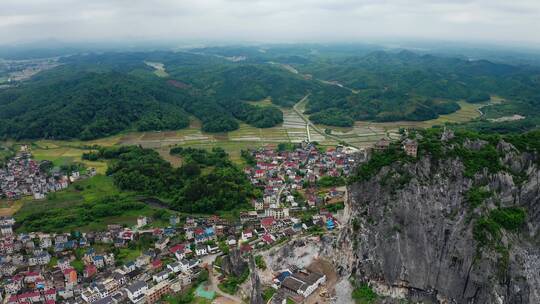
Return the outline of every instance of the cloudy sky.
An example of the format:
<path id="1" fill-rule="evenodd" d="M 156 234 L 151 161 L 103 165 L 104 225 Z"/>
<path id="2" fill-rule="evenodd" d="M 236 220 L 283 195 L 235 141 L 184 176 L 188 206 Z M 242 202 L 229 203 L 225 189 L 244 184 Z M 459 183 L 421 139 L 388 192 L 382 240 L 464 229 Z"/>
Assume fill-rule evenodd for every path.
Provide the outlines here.
<path id="1" fill-rule="evenodd" d="M 179 41 L 185 40 L 247 42 L 300 42 L 363 41 L 371 39 L 429 39 L 523 44 L 540 45 L 540 0 L 306 0 L 0 0 L 0 44 L 6 44 L 54 39 L 67 42 L 164 40 Z"/>

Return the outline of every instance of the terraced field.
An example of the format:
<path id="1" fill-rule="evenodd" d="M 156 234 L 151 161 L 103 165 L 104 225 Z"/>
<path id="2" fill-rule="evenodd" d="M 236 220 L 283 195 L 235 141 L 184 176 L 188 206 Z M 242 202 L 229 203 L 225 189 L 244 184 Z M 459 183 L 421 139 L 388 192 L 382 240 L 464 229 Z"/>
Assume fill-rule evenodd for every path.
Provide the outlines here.
<path id="1" fill-rule="evenodd" d="M 382 137 L 399 138 L 398 132 L 400 128 L 429 128 L 436 125 L 442 125 L 446 123 L 461 123 L 469 121 L 478 117 L 481 115 L 481 108 L 487 105 L 500 102 L 500 98 L 494 97 L 491 103 L 485 103 L 473 104 L 462 101 L 458 102 L 462 109 L 450 114 L 442 115 L 436 119 L 424 121 L 403 121 L 379 123 L 377 122 L 359 121 L 351 128 L 346 128 L 332 127 L 321 125 L 316 125 L 320 129 L 324 129 L 328 128 L 332 130 L 332 134 L 346 142 L 362 147 L 366 147 L 371 145 Z"/>
<path id="2" fill-rule="evenodd" d="M 176 131 L 152 132 L 132 132 L 90 141 L 65 141 L 43 140 L 32 143 L 32 151 L 37 160 L 51 160 L 57 165 L 67 164 L 73 162 L 83 162 L 89 167 L 94 167 L 101 173 L 106 172 L 106 164 L 102 162 L 81 161 L 81 155 L 92 145 L 108 146 L 119 145 L 140 145 L 146 148 L 154 149 L 175 166 L 181 166 L 181 158 L 170 156 L 168 152 L 171 146 L 176 145 L 210 149 L 214 147 L 221 147 L 230 154 L 233 160 L 241 164 L 240 150 L 269 145 L 276 145 L 281 142 L 288 142 L 297 143 L 307 139 L 307 132 L 306 123 L 299 114 L 292 109 L 283 108 L 284 116 L 284 121 L 281 125 L 270 128 L 260 129 L 242 123 L 239 129 L 231 132 L 214 134 L 202 132 L 200 128 L 200 122 L 193 118 L 188 128 Z M 442 115 L 436 119 L 419 122 L 402 121 L 385 123 L 367 122 L 358 122 L 351 128 L 342 128 L 317 125 L 318 133 L 313 126 L 309 127 L 310 136 L 312 141 L 317 141 L 323 145 L 335 145 L 340 141 L 348 143 L 357 147 L 368 147 L 383 137 L 398 138 L 398 129 L 403 128 L 425 128 L 450 122 L 465 122 L 480 116 L 480 108 L 488 104 L 472 104 L 462 101 L 460 110 L 452 114 Z M 332 138 L 320 133 L 326 129 L 331 129 Z M 304 111 L 305 101 L 297 106 L 297 110 Z M 270 100 L 260 101 L 260 106 L 269 105 Z M 493 98 L 492 103 L 502 102 L 497 98 Z"/>
<path id="3" fill-rule="evenodd" d="M 165 151 L 171 146 L 177 145 L 182 146 L 189 146 L 199 148 L 204 148 L 221 147 L 230 154 L 232 159 L 236 161 L 240 161 L 240 150 L 268 145 L 276 145 L 282 142 L 300 142 L 307 138 L 307 132 L 305 124 L 302 119 L 292 109 L 282 109 L 284 113 L 284 121 L 281 125 L 270 128 L 261 129 L 250 126 L 246 124 L 241 124 L 238 130 L 225 133 L 205 133 L 200 130 L 200 123 L 194 119 L 188 128 L 176 131 L 160 132 L 129 133 L 120 137 L 117 144 L 130 145 L 140 145 L 146 148 L 156 149 L 160 154 L 165 155 Z M 311 140 L 318 140 L 325 144 L 323 136 Z"/>

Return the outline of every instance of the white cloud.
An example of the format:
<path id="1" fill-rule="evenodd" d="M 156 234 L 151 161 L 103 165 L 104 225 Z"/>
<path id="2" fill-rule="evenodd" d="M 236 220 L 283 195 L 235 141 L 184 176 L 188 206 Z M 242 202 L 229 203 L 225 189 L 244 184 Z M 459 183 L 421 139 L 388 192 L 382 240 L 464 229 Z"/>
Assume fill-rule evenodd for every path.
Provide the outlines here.
<path id="1" fill-rule="evenodd" d="M 540 44 L 540 1 L 532 0 L 407 0 L 175 0 L 0 0 L 0 44 L 5 43 L 51 38 L 68 41 L 91 41 L 139 39 L 166 40 L 180 41 L 184 39 L 265 41 L 276 42 L 319 41 L 357 41 L 368 38 L 432 38 L 448 40 L 485 41 L 503 42 L 508 41 L 518 41 Z"/>

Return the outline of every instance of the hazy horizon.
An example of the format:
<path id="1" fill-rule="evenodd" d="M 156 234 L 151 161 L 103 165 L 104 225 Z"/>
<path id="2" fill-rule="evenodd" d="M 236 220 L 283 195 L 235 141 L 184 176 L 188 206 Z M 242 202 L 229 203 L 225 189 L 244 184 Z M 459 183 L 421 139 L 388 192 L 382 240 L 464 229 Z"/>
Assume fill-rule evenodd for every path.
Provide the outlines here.
<path id="1" fill-rule="evenodd" d="M 7 0 L 0 3 L 0 45 L 24 44 L 45 41 L 58 41 L 64 43 L 133 43 L 149 41 L 172 43 L 176 42 L 211 43 L 327 43 L 428 40 L 536 48 L 540 47 L 540 36 L 535 33 L 540 27 L 540 1 L 524 0 L 510 3 L 499 0 L 432 0 L 384 0 L 380 1 L 368 0 L 353 1 L 349 0 L 326 1 L 316 0 L 263 1 L 259 0 L 186 0 L 182 1 L 162 0 L 143 1 L 139 0 L 95 1 L 67 0 L 33 0 L 23 1 Z"/>

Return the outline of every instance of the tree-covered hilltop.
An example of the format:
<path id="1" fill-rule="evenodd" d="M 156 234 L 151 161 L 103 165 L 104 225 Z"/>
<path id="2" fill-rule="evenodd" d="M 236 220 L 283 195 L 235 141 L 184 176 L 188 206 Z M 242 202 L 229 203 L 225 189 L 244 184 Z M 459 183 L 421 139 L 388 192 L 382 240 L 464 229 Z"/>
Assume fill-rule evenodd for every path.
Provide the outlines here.
<path id="1" fill-rule="evenodd" d="M 30 81 L 0 92 L 0 138 L 53 138 L 60 139 L 75 138 L 88 139 L 106 136 L 127 130 L 141 131 L 179 129 L 188 126 L 188 115 L 192 114 L 202 121 L 202 130 L 209 132 L 223 132 L 237 129 L 240 121 L 262 128 L 271 127 L 283 122 L 283 114 L 276 106 L 259 107 L 246 103 L 270 97 L 275 104 L 292 105 L 308 92 L 309 83 L 277 67 L 262 65 L 237 66 L 196 55 L 157 52 L 159 53 L 129 53 L 76 56 L 62 59 L 63 66 L 39 74 Z M 144 64 L 146 60 L 162 60 L 168 64 L 170 75 L 166 78 L 160 78 L 153 74 L 152 68 Z"/>
<path id="2" fill-rule="evenodd" d="M 135 130 L 142 131 L 176 129 L 188 126 L 188 115 L 193 115 L 202 122 L 202 130 L 208 132 L 224 132 L 237 129 L 241 121 L 259 128 L 271 127 L 283 122 L 283 114 L 278 106 L 289 107 L 308 95 L 307 112 L 315 123 L 338 126 L 351 126 L 355 121 L 364 120 L 387 122 L 403 120 L 416 121 L 432 119 L 459 110 L 457 101 L 484 102 L 494 95 L 506 98 L 505 102 L 487 107 L 483 111 L 487 119 L 518 114 L 526 118 L 511 124 L 528 130 L 540 122 L 540 71 L 530 67 L 416 54 L 404 51 L 399 53 L 377 52 L 338 52 L 334 49 L 316 48 L 325 52 L 310 51 L 309 46 L 287 46 L 262 50 L 255 48 L 208 48 L 185 52 L 124 52 L 76 55 L 59 59 L 61 66 L 38 74 L 28 81 L 0 91 L 0 138 L 76 138 L 87 139 L 111 135 L 122 131 Z M 274 105 L 259 107 L 252 103 L 269 97 Z M 158 76 L 150 63 L 162 63 L 165 69 Z M 485 121 L 472 127 L 489 128 L 496 124 Z M 243 56 L 249 59 L 236 61 Z M 334 85 L 327 81 L 338 81 Z"/>
<path id="3" fill-rule="evenodd" d="M 110 163 L 107 174 L 112 176 L 115 184 L 119 189 L 162 198 L 170 208 L 179 211 L 194 213 L 212 213 L 218 211 L 229 211 L 249 207 L 249 201 L 258 194 L 241 170 L 231 163 L 226 153 L 221 148 L 215 148 L 211 151 L 192 149 L 175 148 L 171 149 L 171 154 L 179 155 L 183 160 L 183 165 L 179 168 L 173 168 L 170 163 L 161 158 L 156 151 L 135 146 L 128 146 L 116 148 L 100 148 L 96 151 L 84 154 L 82 158 L 90 160 L 107 159 Z"/>
<path id="4" fill-rule="evenodd" d="M 107 136 L 129 129 L 144 131 L 151 130 L 179 129 L 188 126 L 188 116 L 181 106 L 184 101 L 192 97 L 182 92 L 174 92 L 164 84 L 155 81 L 140 79 L 136 77 L 113 71 L 101 73 L 81 71 L 77 72 L 63 68 L 50 73 L 50 80 L 44 74 L 32 82 L 18 87 L 0 92 L 0 136 L 12 138 L 55 138 L 59 139 L 74 138 L 88 139 Z"/>
<path id="5" fill-rule="evenodd" d="M 501 114 L 518 114 L 532 118 L 540 116 L 540 70 L 536 68 L 493 63 L 485 60 L 472 61 L 456 58 L 439 57 L 428 55 L 420 55 L 406 51 L 395 53 L 378 51 L 363 56 L 331 58 L 294 66 L 300 71 L 321 79 L 338 82 L 345 87 L 336 86 L 332 89 L 314 91 L 307 106 L 308 111 L 315 122 L 341 126 L 343 121 L 358 120 L 388 121 L 407 120 L 425 120 L 435 118 L 439 115 L 453 112 L 459 109 L 458 100 L 466 100 L 473 103 L 488 101 L 491 94 L 506 98 L 507 102 L 489 107 L 489 111 Z"/>

